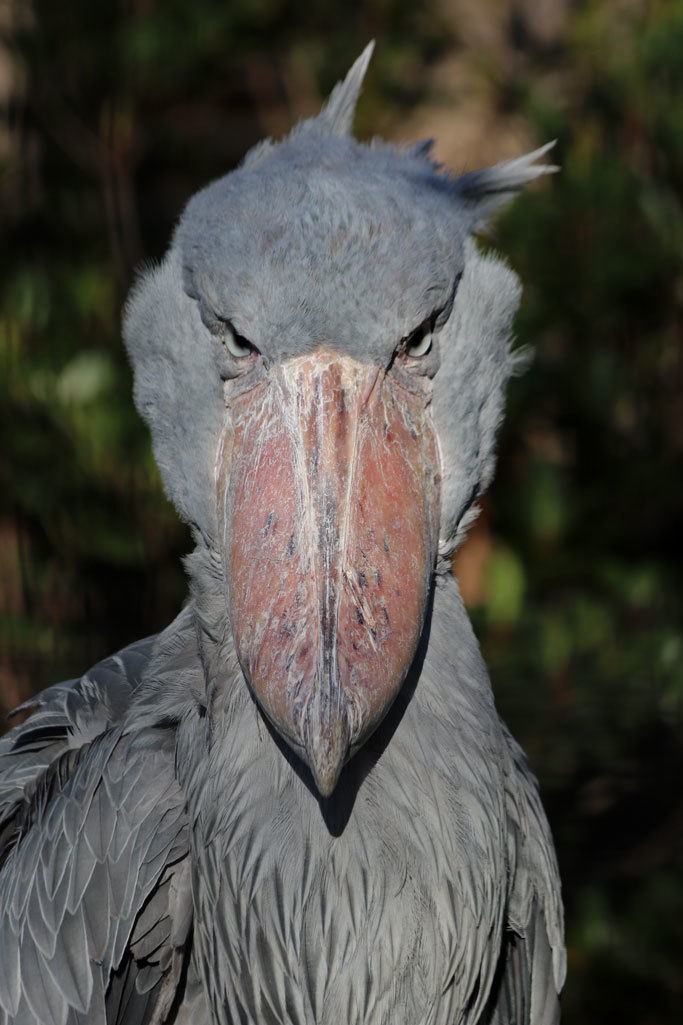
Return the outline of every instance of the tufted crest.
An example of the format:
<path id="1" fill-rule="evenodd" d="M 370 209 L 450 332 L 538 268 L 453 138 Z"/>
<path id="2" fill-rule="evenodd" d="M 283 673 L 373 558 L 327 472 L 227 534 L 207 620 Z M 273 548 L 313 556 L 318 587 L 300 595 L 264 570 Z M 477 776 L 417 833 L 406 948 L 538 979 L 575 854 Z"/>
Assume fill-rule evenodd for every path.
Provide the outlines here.
<path id="1" fill-rule="evenodd" d="M 320 121 L 324 121 L 332 132 L 338 135 L 348 135 L 351 131 L 356 107 L 365 75 L 376 44 L 372 40 L 352 66 L 344 80 L 336 85 L 318 117 Z"/>

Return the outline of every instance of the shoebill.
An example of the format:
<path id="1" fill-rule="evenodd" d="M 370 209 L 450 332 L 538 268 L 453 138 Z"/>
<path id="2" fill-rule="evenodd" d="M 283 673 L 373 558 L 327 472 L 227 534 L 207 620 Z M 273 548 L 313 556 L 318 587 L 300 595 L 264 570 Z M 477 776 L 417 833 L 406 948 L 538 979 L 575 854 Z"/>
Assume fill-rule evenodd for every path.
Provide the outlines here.
<path id="1" fill-rule="evenodd" d="M 471 236 L 493 210 L 550 167 L 536 163 L 548 147 L 481 171 L 452 176 L 435 163 L 428 145 L 360 144 L 349 135 L 353 113 L 371 51 L 369 46 L 317 116 L 300 124 L 280 143 L 260 143 L 238 169 L 203 189 L 186 206 L 164 261 L 141 275 L 127 304 L 124 334 L 134 369 L 136 405 L 148 423 L 166 489 L 193 534 L 188 603 L 167 629 L 104 660 L 77 680 L 56 685 L 35 698 L 33 714 L 0 744 L 0 1022 L 48 1025 L 81 1022 L 277 1025 L 547 1025 L 558 1020 L 564 964 L 560 891 L 553 843 L 526 758 L 496 714 L 489 680 L 449 566 L 491 476 L 505 384 L 516 363 L 508 340 L 521 289 L 502 260 L 479 254 Z"/>

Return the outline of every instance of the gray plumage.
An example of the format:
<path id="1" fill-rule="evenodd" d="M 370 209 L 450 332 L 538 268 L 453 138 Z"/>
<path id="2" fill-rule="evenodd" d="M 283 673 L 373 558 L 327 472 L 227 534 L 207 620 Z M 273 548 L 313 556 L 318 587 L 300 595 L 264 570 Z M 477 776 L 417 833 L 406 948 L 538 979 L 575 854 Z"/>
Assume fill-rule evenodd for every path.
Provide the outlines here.
<path id="1" fill-rule="evenodd" d="M 478 254 L 470 232 L 501 201 L 548 168 L 533 163 L 547 148 L 481 172 L 451 178 L 433 163 L 428 146 L 358 145 L 347 133 L 371 51 L 368 47 L 316 119 L 301 124 L 277 146 L 267 141 L 248 156 L 241 168 L 198 193 L 181 218 L 168 256 L 135 287 L 127 308 L 125 336 L 135 371 L 136 405 L 149 424 L 164 484 L 183 518 L 192 526 L 196 549 L 188 559 L 190 603 L 160 636 L 140 642 L 36 698 L 34 714 L 0 741 L 0 1023 L 291 1023 L 291 1025 L 548 1025 L 559 1020 L 559 993 L 565 976 L 559 874 L 538 787 L 517 744 L 496 715 L 490 683 L 448 562 L 491 478 L 506 381 L 516 358 L 509 351 L 510 325 L 519 300 L 518 279 L 500 260 Z M 258 664 L 236 622 L 244 598 L 236 583 L 238 410 L 279 387 L 286 402 L 290 366 L 316 379 L 347 375 L 357 389 L 361 425 L 380 388 L 387 474 L 423 481 L 389 451 L 398 429 L 430 463 L 417 426 L 437 437 L 439 475 L 425 476 L 424 503 L 437 516 L 438 542 L 424 531 L 427 565 L 419 628 L 390 697 L 357 743 L 331 749 L 334 765 L 301 742 L 258 678 Z M 347 601 L 357 617 L 355 641 L 383 654 L 377 610 L 384 606 L 378 567 L 376 593 L 366 581 L 371 571 L 364 510 L 344 514 L 343 543 L 329 538 L 337 512 L 323 486 L 322 527 L 313 525 L 332 580 L 335 552 L 350 545 L 345 534 L 358 522 L 361 566 L 341 565 L 335 616 Z M 268 562 L 274 604 L 260 611 L 266 625 L 286 590 L 286 574 L 298 557 L 308 581 L 314 556 L 295 552 L 309 534 L 292 532 L 281 559 Z M 260 546 L 284 529 L 285 512 L 273 512 L 255 526 Z M 392 503 L 378 550 L 391 569 Z M 244 488 L 262 472 L 266 440 L 247 467 Z M 313 491 L 324 477 L 326 454 L 305 469 Z M 343 695 L 370 702 L 349 667 Z M 296 453 L 318 435 L 293 423 Z M 265 476 L 250 493 L 258 503 L 273 479 Z M 322 725 L 347 714 L 322 705 Z M 280 636 L 285 649 L 293 629 L 284 613 Z M 306 397 L 292 396 L 292 408 L 304 410 Z"/>

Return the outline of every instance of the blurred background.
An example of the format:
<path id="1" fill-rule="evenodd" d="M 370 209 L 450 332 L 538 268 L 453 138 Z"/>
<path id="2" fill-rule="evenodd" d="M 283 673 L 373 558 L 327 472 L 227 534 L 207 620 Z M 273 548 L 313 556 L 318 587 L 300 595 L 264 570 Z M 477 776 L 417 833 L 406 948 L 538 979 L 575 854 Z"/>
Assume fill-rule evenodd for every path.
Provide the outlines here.
<path id="1" fill-rule="evenodd" d="M 177 613 L 186 591 L 180 561 L 190 537 L 163 496 L 147 435 L 132 406 L 130 374 L 120 340 L 120 311 L 137 267 L 162 255 L 182 206 L 200 186 L 231 169 L 258 138 L 283 134 L 296 119 L 318 112 L 321 101 L 371 37 L 378 43 L 356 120 L 357 134 L 409 141 L 434 135 L 439 159 L 458 172 L 491 163 L 556 138 L 560 174 L 532 189 L 498 218 L 480 242 L 504 252 L 526 286 L 516 336 L 536 352 L 532 365 L 510 388 L 497 479 L 455 567 L 489 665 L 500 710 L 529 754 L 541 785 L 558 846 L 568 917 L 569 976 L 563 1004 L 566 1025 L 613 1021 L 663 1025 L 683 1022 L 683 546 L 679 545 L 683 504 L 683 1 L 668 0 L 328 0 L 312 13 L 292 0 L 64 0 L 0 0 L 0 154 L 2 211 L 0 357 L 0 712 L 166 623 Z"/>

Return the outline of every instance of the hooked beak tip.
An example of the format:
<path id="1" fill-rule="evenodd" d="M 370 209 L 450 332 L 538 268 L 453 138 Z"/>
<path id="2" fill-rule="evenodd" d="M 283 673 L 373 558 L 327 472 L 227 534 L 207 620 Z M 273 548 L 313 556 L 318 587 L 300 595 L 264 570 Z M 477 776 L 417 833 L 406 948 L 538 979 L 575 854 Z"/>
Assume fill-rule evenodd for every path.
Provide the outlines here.
<path id="1" fill-rule="evenodd" d="M 342 769 L 347 759 L 350 743 L 348 720 L 344 710 L 331 715 L 326 723 L 313 723 L 307 718 L 304 733 L 305 748 L 309 765 L 317 788 L 323 798 L 328 798 L 335 789 Z"/>

